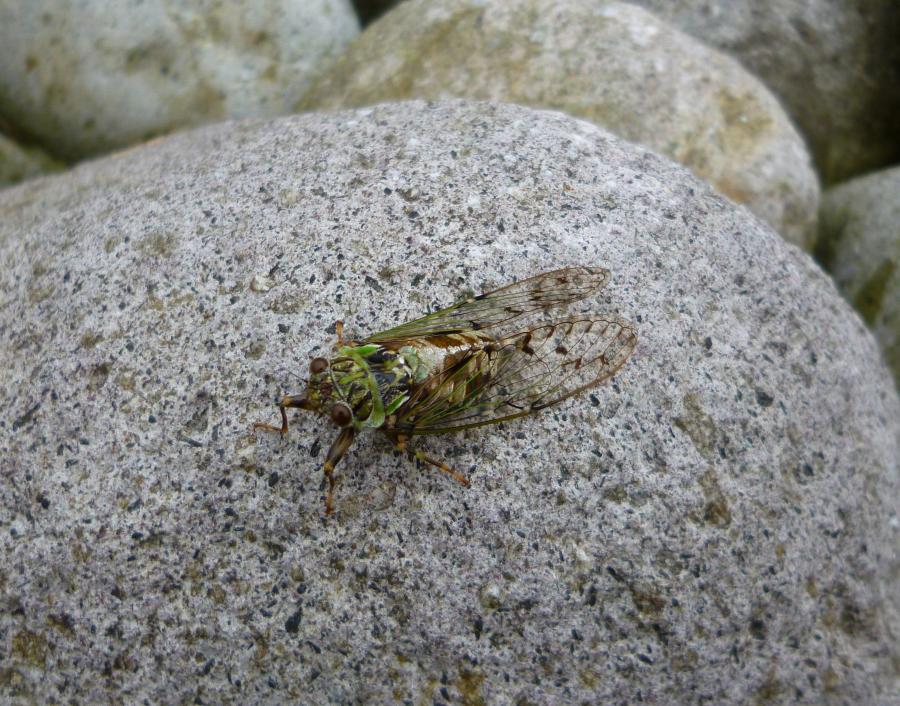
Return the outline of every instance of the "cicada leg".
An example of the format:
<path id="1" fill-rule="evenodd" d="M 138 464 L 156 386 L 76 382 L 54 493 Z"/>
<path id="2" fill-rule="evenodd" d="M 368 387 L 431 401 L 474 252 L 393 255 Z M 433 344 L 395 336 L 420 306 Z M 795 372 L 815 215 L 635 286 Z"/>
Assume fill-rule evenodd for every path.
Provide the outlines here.
<path id="1" fill-rule="evenodd" d="M 434 466 L 451 476 L 455 480 L 464 487 L 469 487 L 470 483 L 467 477 L 440 460 L 434 459 L 420 450 L 416 450 L 414 453 L 415 458 L 420 461 Z"/>
<path id="2" fill-rule="evenodd" d="M 286 411 L 287 408 L 308 408 L 308 403 L 305 397 L 300 395 L 285 395 L 282 399 L 278 406 L 279 406 L 283 424 L 279 427 L 265 423 L 259 422 L 253 424 L 253 430 L 261 429 L 263 430 L 277 432 L 284 434 L 288 431 L 288 421 Z"/>
<path id="3" fill-rule="evenodd" d="M 352 426 L 343 429 L 340 434 L 335 440 L 329 450 L 323 468 L 325 477 L 328 482 L 328 486 L 325 503 L 326 507 L 325 513 L 330 516 L 333 512 L 333 495 L 336 482 L 334 471 L 335 467 L 352 444 L 355 436 L 355 430 Z"/>
<path id="4" fill-rule="evenodd" d="M 413 451 L 408 449 L 407 445 L 409 438 L 405 435 L 389 436 L 393 441 L 397 450 L 402 452 L 409 451 L 414 458 L 421 462 L 434 466 L 451 477 L 464 487 L 469 487 L 470 483 L 467 477 L 447 464 L 426 454 L 425 452 L 417 449 Z"/>

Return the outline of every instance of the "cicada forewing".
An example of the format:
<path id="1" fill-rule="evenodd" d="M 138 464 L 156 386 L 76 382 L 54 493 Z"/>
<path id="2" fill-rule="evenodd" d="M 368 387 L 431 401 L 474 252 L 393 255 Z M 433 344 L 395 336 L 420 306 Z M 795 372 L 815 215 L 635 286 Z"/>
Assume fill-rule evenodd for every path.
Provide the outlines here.
<path id="1" fill-rule="evenodd" d="M 609 270 L 596 267 L 570 267 L 543 273 L 468 299 L 423 317 L 371 335 L 365 339 L 365 343 L 377 343 L 394 348 L 414 344 L 418 341 L 444 337 L 453 334 L 469 335 L 482 331 L 497 338 L 497 330 L 515 331 L 514 322 L 522 317 L 555 307 L 564 306 L 586 298 L 606 286 L 610 278 Z M 472 339 L 485 338 L 477 335 Z"/>

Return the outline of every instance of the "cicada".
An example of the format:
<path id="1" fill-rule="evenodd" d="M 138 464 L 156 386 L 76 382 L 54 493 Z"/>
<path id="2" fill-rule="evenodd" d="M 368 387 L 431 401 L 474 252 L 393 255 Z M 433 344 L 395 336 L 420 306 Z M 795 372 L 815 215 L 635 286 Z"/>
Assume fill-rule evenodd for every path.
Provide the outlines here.
<path id="1" fill-rule="evenodd" d="M 302 408 L 326 416 L 340 429 L 327 454 L 323 469 L 328 484 L 324 510 L 329 516 L 334 510 L 335 468 L 360 432 L 379 429 L 400 451 L 409 451 L 416 460 L 440 469 L 462 485 L 470 485 L 465 475 L 409 444 L 414 436 L 447 433 L 508 421 L 542 410 L 609 379 L 621 368 L 637 343 L 633 325 L 615 318 L 592 315 L 551 316 L 546 311 L 588 298 L 609 283 L 610 271 L 595 267 L 570 267 L 540 274 L 459 302 L 447 308 L 369 336 L 359 342 L 343 340 L 343 323 L 335 324 L 338 338 L 332 358 L 316 357 L 310 361 L 308 387 L 303 395 L 286 395 L 280 400 L 281 427 L 259 422 L 253 428 L 287 433 L 288 427 L 287 408 Z"/>

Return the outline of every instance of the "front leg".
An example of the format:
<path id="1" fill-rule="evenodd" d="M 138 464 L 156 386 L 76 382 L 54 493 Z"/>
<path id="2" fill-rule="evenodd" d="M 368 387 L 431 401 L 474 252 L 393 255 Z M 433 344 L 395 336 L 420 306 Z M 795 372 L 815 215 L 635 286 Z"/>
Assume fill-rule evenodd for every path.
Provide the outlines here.
<path id="1" fill-rule="evenodd" d="M 279 404 L 282 420 L 282 426 L 279 427 L 265 423 L 259 422 L 253 424 L 253 430 L 260 429 L 268 431 L 279 432 L 284 435 L 288 430 L 288 421 L 286 413 L 286 408 L 299 408 L 310 409 L 309 404 L 305 396 L 299 395 L 285 395 Z"/>
<path id="2" fill-rule="evenodd" d="M 343 429 L 340 434 L 335 440 L 329 450 L 323 468 L 325 477 L 328 482 L 328 488 L 326 496 L 326 515 L 331 515 L 333 512 L 333 493 L 335 485 L 334 468 L 352 444 L 355 436 L 355 430 L 352 426 Z"/>

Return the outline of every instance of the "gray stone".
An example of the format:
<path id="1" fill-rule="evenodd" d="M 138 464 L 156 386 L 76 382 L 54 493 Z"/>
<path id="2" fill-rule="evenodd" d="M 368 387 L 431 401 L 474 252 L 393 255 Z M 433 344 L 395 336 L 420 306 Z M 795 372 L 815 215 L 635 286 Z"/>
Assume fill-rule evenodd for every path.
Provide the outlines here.
<path id="1" fill-rule="evenodd" d="M 900 3 L 878 0 L 694 0 L 634 0 L 703 41 L 733 54 L 778 95 L 809 141 L 818 169 L 826 183 L 832 183 L 900 161 L 900 40 Z"/>
<path id="2" fill-rule="evenodd" d="M 7 136 L 0 134 L 0 188 L 16 183 L 22 180 L 61 169 L 62 165 L 37 148 L 23 146 Z"/>
<path id="3" fill-rule="evenodd" d="M 821 210 L 821 237 L 817 248 L 819 257 L 832 274 L 839 287 L 873 330 L 896 380 L 900 381 L 900 166 L 853 180 L 827 191 Z"/>
<path id="4" fill-rule="evenodd" d="M 133 2 L 31 0 L 24 3 L 0 3 L 0 113 L 20 131 L 33 137 L 52 153 L 73 160 L 125 146 L 183 127 L 226 118 L 285 114 L 307 87 L 311 76 L 359 33 L 358 21 L 348 0 L 246 0 L 239 2 L 156 0 Z"/>
<path id="5" fill-rule="evenodd" d="M 435 99 L 456 96 L 504 101 L 558 109 L 592 121 L 628 139 L 648 146 L 686 165 L 730 198 L 747 206 L 792 242 L 810 248 L 814 239 L 819 190 L 805 145 L 779 104 L 763 85 L 732 59 L 671 28 L 643 10 L 622 3 L 587 0 L 515 0 L 487 3 L 476 0 L 409 0 L 372 24 L 320 78 L 298 106 L 303 109 L 349 107 L 414 97 Z"/>
<path id="6" fill-rule="evenodd" d="M 897 661 L 897 519 L 899 402 L 870 334 L 812 260 L 680 167 L 581 120 L 513 106 L 455 103 L 389 105 L 351 112 L 225 124 L 179 135 L 0 193 L 0 356 L 0 508 L 1 694 L 25 702 L 385 703 L 407 699 L 414 703 L 884 703 Z M 310 356 L 329 352 L 336 318 L 358 337 L 474 293 L 554 267 L 601 263 L 613 272 L 609 287 L 583 307 L 634 321 L 639 347 L 612 382 L 533 417 L 496 427 L 421 440 L 422 447 L 470 476 L 470 489 L 394 454 L 383 437 L 360 438 L 341 464 L 336 515 L 323 517 L 321 462 L 335 432 L 330 423 L 298 412 L 287 437 L 251 431 L 251 422 L 278 420 L 273 402 L 285 391 L 301 391 Z"/>

